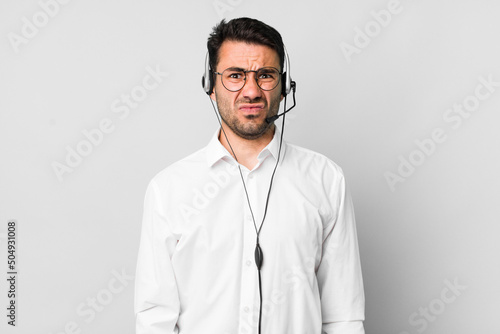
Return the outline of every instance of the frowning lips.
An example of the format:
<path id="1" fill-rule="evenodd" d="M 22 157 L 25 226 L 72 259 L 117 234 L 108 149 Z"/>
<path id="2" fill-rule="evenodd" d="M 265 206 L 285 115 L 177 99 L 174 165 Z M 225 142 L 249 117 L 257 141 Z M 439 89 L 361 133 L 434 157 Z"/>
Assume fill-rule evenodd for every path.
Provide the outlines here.
<path id="1" fill-rule="evenodd" d="M 251 104 L 241 104 L 238 109 L 246 113 L 257 113 L 261 111 L 264 107 L 264 104 L 258 103 L 253 103 Z"/>

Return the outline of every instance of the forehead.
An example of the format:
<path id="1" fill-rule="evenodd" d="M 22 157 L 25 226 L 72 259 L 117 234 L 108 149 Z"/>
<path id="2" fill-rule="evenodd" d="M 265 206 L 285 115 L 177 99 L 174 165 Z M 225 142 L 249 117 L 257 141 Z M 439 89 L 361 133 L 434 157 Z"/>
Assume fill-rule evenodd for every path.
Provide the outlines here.
<path id="1" fill-rule="evenodd" d="M 256 44 L 251 44 L 239 41 L 224 41 L 219 50 L 218 70 L 222 70 L 229 67 L 238 67 L 250 70 L 254 70 L 263 67 L 274 67 L 279 69 L 279 57 L 277 52 L 268 46 Z"/>

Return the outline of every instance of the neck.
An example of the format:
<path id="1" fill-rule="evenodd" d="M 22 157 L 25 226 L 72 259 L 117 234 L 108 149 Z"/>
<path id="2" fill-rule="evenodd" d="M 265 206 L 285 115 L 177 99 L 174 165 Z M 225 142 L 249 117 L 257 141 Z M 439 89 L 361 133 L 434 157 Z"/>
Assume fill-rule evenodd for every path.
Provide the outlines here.
<path id="1" fill-rule="evenodd" d="M 258 161 L 257 157 L 262 150 L 270 143 L 273 138 L 275 129 L 275 125 L 271 126 L 261 137 L 249 140 L 241 137 L 236 134 L 223 123 L 222 125 L 226 135 L 227 135 L 227 139 L 222 131 L 219 135 L 219 140 L 224 147 L 233 155 L 232 148 L 239 163 L 250 170 L 252 170 Z M 229 145 L 227 141 L 229 140 L 231 147 Z"/>

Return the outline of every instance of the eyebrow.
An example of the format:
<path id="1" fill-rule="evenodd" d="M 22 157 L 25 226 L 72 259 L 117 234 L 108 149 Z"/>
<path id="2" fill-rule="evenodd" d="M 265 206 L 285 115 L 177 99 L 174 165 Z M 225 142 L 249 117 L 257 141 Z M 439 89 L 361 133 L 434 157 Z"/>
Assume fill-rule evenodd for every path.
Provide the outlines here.
<path id="1" fill-rule="evenodd" d="M 241 71 L 245 71 L 245 69 L 237 67 L 230 67 L 224 70 L 230 70 Z"/>
<path id="2" fill-rule="evenodd" d="M 247 72 L 248 70 L 238 67 L 231 67 L 224 69 L 227 70 L 238 71 Z M 265 70 L 275 69 L 279 72 L 276 68 L 268 66 L 264 66 L 266 67 L 262 67 L 256 70 L 259 71 L 264 69 Z"/>

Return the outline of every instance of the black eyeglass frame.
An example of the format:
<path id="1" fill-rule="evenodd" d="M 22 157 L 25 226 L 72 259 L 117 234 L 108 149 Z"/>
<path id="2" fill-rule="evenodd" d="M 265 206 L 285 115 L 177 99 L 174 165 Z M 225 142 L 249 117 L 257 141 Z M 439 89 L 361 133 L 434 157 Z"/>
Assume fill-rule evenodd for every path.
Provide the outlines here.
<path id="1" fill-rule="evenodd" d="M 225 89 L 231 92 L 236 92 L 241 90 L 246 85 L 247 73 L 253 72 L 256 74 L 255 79 L 257 84 L 259 88 L 265 91 L 270 91 L 274 89 L 278 86 L 281 81 L 281 78 L 284 72 L 280 72 L 277 68 L 268 66 L 269 67 L 263 67 L 256 70 L 245 70 L 240 68 L 232 67 L 226 68 L 224 71 L 220 72 L 213 71 L 214 75 L 215 74 L 221 75 L 221 82 Z M 233 70 L 243 72 L 245 76 L 243 80 L 244 82 L 241 88 L 240 88 L 236 90 L 232 90 L 226 87 L 222 78 L 223 77 L 223 73 L 228 70 Z M 265 89 L 263 88 L 259 85 L 257 73 L 264 69 L 272 69 L 277 71 L 278 75 L 278 79 L 276 84 L 273 88 L 269 89 Z"/>

